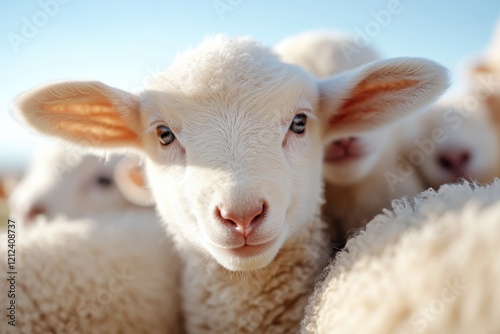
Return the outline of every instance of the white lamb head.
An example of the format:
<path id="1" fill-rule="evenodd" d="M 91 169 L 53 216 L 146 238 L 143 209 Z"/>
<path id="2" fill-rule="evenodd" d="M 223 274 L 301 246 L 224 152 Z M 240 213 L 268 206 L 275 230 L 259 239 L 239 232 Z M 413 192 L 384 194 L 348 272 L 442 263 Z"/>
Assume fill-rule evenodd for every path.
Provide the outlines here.
<path id="1" fill-rule="evenodd" d="M 489 45 L 480 57 L 473 62 L 468 64 L 466 70 L 468 74 L 466 92 L 456 96 L 450 96 L 442 100 L 430 109 L 423 118 L 422 125 L 423 130 L 420 136 L 420 141 L 425 140 L 432 149 L 422 164 L 416 163 L 424 179 L 431 187 L 438 188 L 441 184 L 454 182 L 459 178 L 476 180 L 482 183 L 489 183 L 496 177 L 500 177 L 500 22 Z M 433 135 L 433 131 L 442 132 L 439 136 Z"/>
<path id="2" fill-rule="evenodd" d="M 54 146 L 40 151 L 36 154 L 26 174 L 9 197 L 10 216 L 17 221 L 28 224 L 34 222 L 39 215 L 43 215 L 50 221 L 59 215 L 71 218 L 78 218 L 94 213 L 117 210 L 139 206 L 153 206 L 148 191 L 139 184 L 133 184 L 133 173 L 140 173 L 139 168 L 140 161 L 133 157 L 112 156 L 107 159 L 100 158 L 90 154 L 83 154 L 62 147 Z M 140 198 L 136 199 L 139 194 Z"/>
<path id="3" fill-rule="evenodd" d="M 17 105 L 26 123 L 44 133 L 64 139 L 75 144 L 99 150 L 134 149 L 146 156 L 146 174 L 159 212 L 169 229 L 185 247 L 197 249 L 230 270 L 239 271 L 257 270 L 268 265 L 291 236 L 319 215 L 322 198 L 322 180 L 323 138 L 341 130 L 361 132 L 371 130 L 396 120 L 435 98 L 447 85 L 447 73 L 442 67 L 430 61 L 409 58 L 382 61 L 342 76 L 318 81 L 299 67 L 281 62 L 273 52 L 249 39 L 218 36 L 202 43 L 199 47 L 180 56 L 168 70 L 157 77 L 138 96 L 95 82 L 70 82 L 53 84 L 36 89 L 20 97 Z"/>
<path id="4" fill-rule="evenodd" d="M 26 175 L 14 190 L 9 199 L 9 204 L 12 218 L 27 223 L 32 222 L 37 215 L 44 215 L 50 219 L 61 213 L 69 217 L 80 217 L 86 213 L 104 211 L 111 207 L 118 209 L 130 206 L 129 202 L 124 198 L 117 187 L 113 176 L 115 167 L 119 159 L 115 157 L 106 162 L 93 155 L 83 155 L 70 150 L 66 150 L 62 148 L 49 148 L 41 151 L 36 155 Z"/>
<path id="5" fill-rule="evenodd" d="M 465 94 L 459 97 L 455 96 L 446 97 L 434 105 L 423 115 L 420 126 L 421 131 L 418 137 L 413 141 L 412 148 L 408 150 L 409 160 L 418 169 L 424 181 L 430 186 L 436 189 L 446 183 L 453 183 L 462 178 L 473 180 L 483 183 L 490 183 L 500 173 L 500 135 L 498 121 L 495 111 L 489 108 L 487 104 L 480 100 L 476 94 Z M 418 155 L 425 158 L 417 158 Z"/>

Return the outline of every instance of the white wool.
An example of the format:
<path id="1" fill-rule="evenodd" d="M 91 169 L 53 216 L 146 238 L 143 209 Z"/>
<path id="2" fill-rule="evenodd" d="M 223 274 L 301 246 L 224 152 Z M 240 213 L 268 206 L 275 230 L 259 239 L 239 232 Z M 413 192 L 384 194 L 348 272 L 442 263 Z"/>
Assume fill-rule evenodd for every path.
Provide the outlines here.
<path id="1" fill-rule="evenodd" d="M 500 247 L 500 179 L 491 185 L 485 187 L 469 183 L 442 186 L 438 192 L 430 190 L 419 195 L 413 200 L 394 201 L 392 210 L 377 216 L 367 225 L 366 229 L 348 241 L 346 249 L 338 254 L 317 286 L 308 306 L 303 324 L 303 332 L 319 334 L 350 333 L 424 333 L 428 334 L 455 333 L 500 333 L 500 290 L 498 284 L 500 277 L 500 266 L 497 257 Z"/>
<path id="2" fill-rule="evenodd" d="M 16 328 L 9 326 L 6 319 L 0 323 L 0 333 L 25 333 L 29 334 L 58 333 L 179 333 L 180 320 L 178 286 L 179 263 L 172 241 L 165 234 L 155 214 L 151 211 L 128 210 L 117 212 L 110 212 L 79 220 L 60 219 L 52 222 L 42 221 L 28 229 L 16 230 Z M 7 273 L 7 242 L 2 242 L 0 248 L 2 273 Z M 5 277 L 0 282 L 1 291 L 9 291 Z M 2 305 L 7 305 L 7 293 L 1 295 Z M 4 231 L 0 236 L 3 241 L 8 239 Z"/>

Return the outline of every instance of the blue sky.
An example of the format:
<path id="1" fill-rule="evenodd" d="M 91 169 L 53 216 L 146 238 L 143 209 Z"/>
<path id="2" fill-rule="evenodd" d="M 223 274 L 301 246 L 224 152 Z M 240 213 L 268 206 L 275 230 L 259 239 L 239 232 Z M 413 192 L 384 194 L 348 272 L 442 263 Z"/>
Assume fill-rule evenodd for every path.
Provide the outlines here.
<path id="1" fill-rule="evenodd" d="M 25 164 L 32 153 L 48 141 L 21 126 L 12 118 L 9 105 L 15 96 L 31 87 L 55 80 L 99 80 L 123 89 L 137 90 L 150 75 L 167 67 L 178 53 L 198 43 L 207 35 L 222 33 L 236 36 L 249 35 L 269 45 L 274 45 L 286 36 L 309 29 L 332 29 L 358 34 L 375 22 L 374 14 L 399 3 L 397 12 L 368 39 L 385 57 L 406 56 L 418 56 L 427 57 L 442 63 L 456 73 L 464 59 L 478 54 L 486 47 L 500 15 L 500 0 L 443 0 L 439 1 L 421 0 L 377 0 L 266 1 L 262 0 L 114 1 L 80 0 L 1 1 L 0 9 L 0 170 Z"/>

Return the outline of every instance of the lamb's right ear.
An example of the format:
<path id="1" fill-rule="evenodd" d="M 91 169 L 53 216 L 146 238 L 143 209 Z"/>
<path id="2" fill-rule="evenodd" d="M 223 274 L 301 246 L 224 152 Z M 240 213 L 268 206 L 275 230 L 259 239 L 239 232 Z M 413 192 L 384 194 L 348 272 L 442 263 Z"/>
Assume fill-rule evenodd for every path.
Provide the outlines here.
<path id="1" fill-rule="evenodd" d="M 21 95 L 14 103 L 25 123 L 40 132 L 47 135 L 60 138 L 64 140 L 84 147 L 105 148 L 139 147 L 139 139 L 141 131 L 138 98 L 131 94 L 111 87 L 99 82 L 61 82 L 37 88 Z"/>
<path id="2" fill-rule="evenodd" d="M 376 129 L 396 121 L 415 111 L 422 109 L 440 96 L 448 86 L 448 71 L 443 67 L 431 61 L 418 58 L 397 58 L 374 62 L 359 68 L 328 79 L 322 80 L 319 85 L 320 93 L 319 117 L 325 125 L 326 138 L 333 134 L 353 134 Z"/>
<path id="3" fill-rule="evenodd" d="M 133 156 L 124 156 L 118 163 L 115 168 L 114 175 L 115 181 L 122 195 L 130 202 L 136 205 L 149 207 L 154 205 L 154 201 L 151 193 L 147 187 L 143 170 L 142 170 L 140 158 Z"/>

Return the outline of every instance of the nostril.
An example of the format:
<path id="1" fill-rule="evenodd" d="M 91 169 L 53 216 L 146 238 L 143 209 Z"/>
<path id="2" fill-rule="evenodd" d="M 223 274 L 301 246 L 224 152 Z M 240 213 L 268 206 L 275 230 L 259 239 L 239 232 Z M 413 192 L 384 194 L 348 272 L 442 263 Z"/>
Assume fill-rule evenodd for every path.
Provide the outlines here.
<path id="1" fill-rule="evenodd" d="M 222 222 L 229 225 L 234 225 L 236 228 L 237 224 L 231 219 L 227 217 L 229 217 L 229 213 L 225 210 L 221 210 L 219 206 L 217 206 L 215 212 L 216 218 L 220 220 Z"/>
<path id="2" fill-rule="evenodd" d="M 264 219 L 267 212 L 267 203 L 264 201 L 261 202 L 261 203 L 259 212 L 253 217 L 250 223 L 252 226 L 252 224 L 255 225 L 261 223 L 263 219 Z M 257 213 L 257 210 L 256 211 Z"/>
<path id="3" fill-rule="evenodd" d="M 470 152 L 466 151 L 463 151 L 460 155 L 459 159 L 461 167 L 467 165 L 470 160 L 471 160 L 471 156 Z"/>
<path id="4" fill-rule="evenodd" d="M 470 161 L 472 157 L 470 152 L 465 150 L 457 153 L 451 153 L 443 154 L 439 156 L 439 165 L 444 169 L 451 171 L 457 171 L 462 169 L 467 166 Z"/>
<path id="5" fill-rule="evenodd" d="M 28 210 L 26 217 L 28 221 L 33 219 L 40 215 L 42 215 L 46 213 L 46 211 L 43 207 L 39 206 L 34 206 Z"/>
<path id="6" fill-rule="evenodd" d="M 452 170 L 454 169 L 454 165 L 451 159 L 446 155 L 440 155 L 438 159 L 439 164 L 443 169 L 448 170 Z"/>

